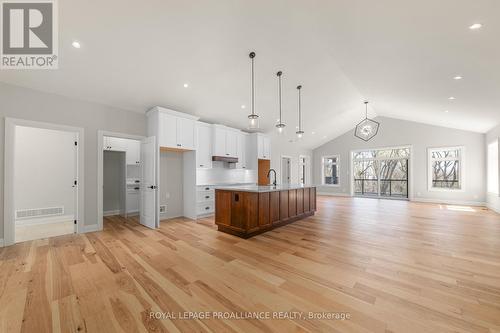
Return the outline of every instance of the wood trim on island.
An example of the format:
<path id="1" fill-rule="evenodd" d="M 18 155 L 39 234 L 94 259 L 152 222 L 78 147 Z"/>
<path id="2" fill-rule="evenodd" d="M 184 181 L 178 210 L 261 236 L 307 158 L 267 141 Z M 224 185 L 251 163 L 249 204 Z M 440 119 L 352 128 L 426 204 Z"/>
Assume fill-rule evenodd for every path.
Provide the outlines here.
<path id="1" fill-rule="evenodd" d="M 220 189 L 215 189 L 215 222 L 218 227 L 218 230 L 224 232 L 244 238 L 248 238 L 283 225 L 314 215 L 316 208 L 316 187 L 292 189 L 287 190 L 263 192 L 254 192 Z"/>

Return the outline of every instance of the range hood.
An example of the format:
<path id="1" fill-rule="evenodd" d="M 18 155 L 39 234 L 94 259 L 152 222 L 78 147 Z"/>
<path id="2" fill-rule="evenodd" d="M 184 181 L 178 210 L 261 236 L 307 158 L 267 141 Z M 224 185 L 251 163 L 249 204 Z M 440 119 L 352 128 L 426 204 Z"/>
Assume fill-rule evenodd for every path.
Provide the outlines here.
<path id="1" fill-rule="evenodd" d="M 221 156 L 212 156 L 212 161 L 217 161 L 231 163 L 238 163 L 238 159 L 237 157 Z"/>

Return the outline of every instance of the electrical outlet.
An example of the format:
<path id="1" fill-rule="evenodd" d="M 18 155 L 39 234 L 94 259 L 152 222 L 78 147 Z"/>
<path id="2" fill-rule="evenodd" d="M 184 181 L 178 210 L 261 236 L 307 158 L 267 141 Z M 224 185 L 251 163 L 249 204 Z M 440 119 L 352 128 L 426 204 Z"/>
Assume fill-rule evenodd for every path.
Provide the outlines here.
<path id="1" fill-rule="evenodd" d="M 166 205 L 160 205 L 160 213 L 166 213 Z"/>

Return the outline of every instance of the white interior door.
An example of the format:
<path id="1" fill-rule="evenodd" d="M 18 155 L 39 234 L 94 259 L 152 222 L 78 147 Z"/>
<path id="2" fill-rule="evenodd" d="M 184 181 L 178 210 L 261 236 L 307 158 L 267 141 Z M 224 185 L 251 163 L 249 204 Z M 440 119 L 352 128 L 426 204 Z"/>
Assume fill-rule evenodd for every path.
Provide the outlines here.
<path id="1" fill-rule="evenodd" d="M 156 137 L 149 137 L 141 140 L 141 157 L 142 173 L 140 191 L 141 204 L 140 209 L 140 223 L 146 227 L 154 229 L 156 226 L 157 212 L 156 205 L 157 201 L 156 199 L 157 193 L 156 170 Z"/>
<path id="2" fill-rule="evenodd" d="M 290 158 L 286 157 L 282 157 L 282 162 L 281 166 L 282 168 L 281 172 L 282 178 L 282 184 L 290 184 L 291 168 L 291 162 Z"/>

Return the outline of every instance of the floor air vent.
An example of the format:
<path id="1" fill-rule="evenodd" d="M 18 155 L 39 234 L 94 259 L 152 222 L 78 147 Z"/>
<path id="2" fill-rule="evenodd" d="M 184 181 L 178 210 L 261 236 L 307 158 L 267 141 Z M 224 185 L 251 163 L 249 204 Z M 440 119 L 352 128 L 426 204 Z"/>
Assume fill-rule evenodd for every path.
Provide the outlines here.
<path id="1" fill-rule="evenodd" d="M 16 212 L 16 219 L 23 219 L 34 218 L 52 216 L 63 215 L 64 213 L 64 207 L 51 207 L 49 208 L 30 209 L 18 210 Z"/>

